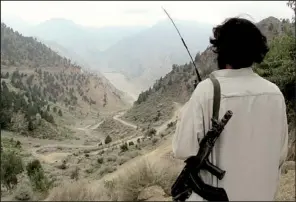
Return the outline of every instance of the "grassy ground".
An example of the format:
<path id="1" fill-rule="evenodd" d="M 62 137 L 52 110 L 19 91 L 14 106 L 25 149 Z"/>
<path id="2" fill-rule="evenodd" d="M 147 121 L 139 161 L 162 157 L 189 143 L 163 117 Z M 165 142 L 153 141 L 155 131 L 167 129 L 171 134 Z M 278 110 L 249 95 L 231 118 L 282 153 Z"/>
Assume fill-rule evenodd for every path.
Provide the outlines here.
<path id="1" fill-rule="evenodd" d="M 108 147 L 108 145 L 103 145 L 103 147 L 89 145 L 85 145 L 85 149 L 82 145 L 76 147 L 78 140 L 61 141 L 57 144 L 56 140 L 41 139 L 29 137 L 18 136 L 12 133 L 5 134 L 5 136 L 10 138 L 2 138 L 4 147 L 7 147 L 15 143 L 18 138 L 22 145 L 22 154 L 27 157 L 23 159 L 27 163 L 36 158 L 40 159 L 45 174 L 52 183 L 53 181 L 52 188 L 61 186 L 64 182 L 75 182 L 76 185 L 78 183 L 83 179 L 90 181 L 100 180 L 104 176 L 120 169 L 121 165 L 138 156 L 141 156 L 151 150 L 156 148 L 161 144 L 165 137 L 165 135 L 160 136 L 155 142 L 155 138 L 149 139 L 139 139 L 140 142 L 136 141 L 136 144 L 132 145 L 128 145 L 127 150 L 120 147 L 122 144 L 112 147 Z M 45 198 L 47 194 L 32 191 L 25 173 L 23 173 L 19 178 L 19 182 L 17 187 L 9 192 L 2 189 L 1 196 L 2 200 L 15 200 L 28 197 L 32 200 L 41 200 Z M 10 141 L 11 137 L 15 138 Z"/>
<path id="2" fill-rule="evenodd" d="M 167 195 L 169 194 L 170 187 L 178 172 L 175 167 L 171 167 L 171 165 L 165 162 L 159 166 L 151 165 L 147 161 L 142 161 L 134 167 L 130 168 L 124 175 L 118 176 L 118 179 L 106 181 L 102 184 L 97 183 L 95 184 L 82 181 L 77 184 L 66 184 L 68 185 L 63 184 L 64 189 L 58 188 L 59 187 L 53 189 L 47 200 L 60 200 L 64 201 L 73 199 L 80 200 L 103 200 L 122 201 L 120 200 L 129 201 L 136 201 L 139 194 L 144 188 L 154 185 L 158 185 L 165 190 Z M 79 188 L 82 184 L 83 188 L 79 190 Z M 97 187 L 95 189 L 91 187 Z"/>
<path id="3" fill-rule="evenodd" d="M 163 201 L 167 200 L 171 200 L 170 193 L 170 188 L 180 171 L 181 166 L 172 165 L 172 162 L 166 160 L 162 160 L 162 164 L 154 165 L 146 161 L 141 161 L 133 167 L 130 167 L 123 175 L 117 176 L 117 178 L 103 182 L 99 181 L 100 182 L 87 183 L 83 180 L 77 184 L 68 184 L 58 188 L 54 188 L 47 199 L 48 200 L 61 200 L 66 201 L 74 199 L 81 200 L 97 200 L 128 201 L 139 201 L 139 197 L 142 197 L 144 192 L 147 195 L 144 191 L 152 187 L 156 187 L 157 191 L 155 191 L 153 198 Z M 280 181 L 280 186 L 276 198 L 277 201 L 295 201 L 295 170 L 289 170 L 287 174 L 283 174 Z M 79 189 L 80 185 L 84 188 Z M 157 193 L 163 193 L 158 196 Z"/>

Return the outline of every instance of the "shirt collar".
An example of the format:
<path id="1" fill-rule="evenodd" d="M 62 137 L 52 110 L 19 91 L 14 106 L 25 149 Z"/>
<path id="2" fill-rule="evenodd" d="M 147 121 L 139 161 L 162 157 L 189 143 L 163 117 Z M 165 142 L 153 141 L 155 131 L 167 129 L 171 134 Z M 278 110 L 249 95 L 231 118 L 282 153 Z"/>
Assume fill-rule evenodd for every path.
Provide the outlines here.
<path id="1" fill-rule="evenodd" d="M 216 77 L 230 77 L 247 76 L 253 76 L 257 74 L 255 73 L 254 72 L 251 67 L 247 67 L 249 68 L 233 69 L 223 69 L 214 71 L 210 74 L 212 74 Z"/>

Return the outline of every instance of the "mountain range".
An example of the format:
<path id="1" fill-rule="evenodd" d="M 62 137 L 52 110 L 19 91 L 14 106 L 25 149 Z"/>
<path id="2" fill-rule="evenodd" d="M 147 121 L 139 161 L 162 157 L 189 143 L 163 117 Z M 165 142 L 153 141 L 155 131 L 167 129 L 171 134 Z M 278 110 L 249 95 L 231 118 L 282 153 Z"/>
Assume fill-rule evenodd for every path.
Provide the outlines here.
<path id="1" fill-rule="evenodd" d="M 33 36 L 62 55 L 84 67 L 103 73 L 115 87 L 136 97 L 142 91 L 149 88 L 157 78 L 164 75 L 170 71 L 173 64 L 184 64 L 189 58 L 189 57 L 174 27 L 169 20 L 162 21 L 150 27 L 137 26 L 121 27 L 105 27 L 101 28 L 85 27 L 77 24 L 72 21 L 64 19 L 52 19 L 36 25 L 31 25 L 21 20 L 15 19 L 4 18 L 3 21 L 9 26 L 13 27 L 26 36 Z M 200 23 L 193 21 L 186 21 L 174 20 L 186 42 L 191 53 L 194 55 L 198 52 L 203 51 L 207 46 L 209 37 L 211 33 L 212 25 Z"/>

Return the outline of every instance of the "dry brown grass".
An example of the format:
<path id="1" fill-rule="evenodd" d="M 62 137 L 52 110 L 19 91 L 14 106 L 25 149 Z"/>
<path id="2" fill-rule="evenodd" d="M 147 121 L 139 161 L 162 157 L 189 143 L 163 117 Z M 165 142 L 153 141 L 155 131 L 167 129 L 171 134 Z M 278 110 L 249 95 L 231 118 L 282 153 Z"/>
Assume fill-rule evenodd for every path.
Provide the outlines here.
<path id="1" fill-rule="evenodd" d="M 290 170 L 285 174 L 282 175 L 280 180 L 280 184 L 276 197 L 275 201 L 294 201 L 296 200 L 295 193 L 295 168 L 294 170 Z"/>
<path id="2" fill-rule="evenodd" d="M 149 186 L 158 185 L 169 195 L 169 191 L 172 184 L 174 180 L 175 180 L 180 169 L 176 167 L 171 165 L 169 162 L 165 161 L 160 165 L 153 165 L 144 159 L 134 166 L 125 171 L 124 174 L 118 176 L 114 179 L 102 182 L 103 181 L 98 181 L 93 183 L 89 183 L 85 181 L 80 181 L 73 183 L 64 183 L 60 186 L 53 189 L 50 194 L 46 201 L 67 201 L 78 200 L 82 201 L 97 200 L 130 201 L 137 201 L 138 196 L 141 191 Z"/>
<path id="3" fill-rule="evenodd" d="M 174 166 L 168 161 L 163 160 L 161 164 L 152 164 L 146 160 L 140 161 L 134 166 L 125 171 L 125 173 L 119 176 L 113 182 L 115 185 L 117 191 L 116 196 L 117 200 L 132 201 L 136 201 L 140 192 L 146 188 L 151 186 L 158 185 L 164 190 L 167 195 L 169 195 L 170 189 L 179 172 L 180 172 L 180 168 Z"/>
<path id="4" fill-rule="evenodd" d="M 51 192 L 45 201 L 92 201 L 105 200 L 109 200 L 109 199 L 106 195 L 104 188 L 105 187 L 91 186 L 93 185 L 86 181 L 78 181 L 76 182 L 65 182 L 63 183 L 58 187 L 53 188 Z"/>
<path id="5" fill-rule="evenodd" d="M 168 160 L 161 160 L 161 163 L 153 164 L 146 160 L 139 161 L 133 166 L 126 168 L 122 173 L 112 177 L 107 180 L 103 181 L 102 180 L 91 183 L 84 181 L 80 181 L 73 183 L 64 183 L 58 187 L 52 190 L 47 200 L 58 201 L 68 201 L 72 200 L 79 201 L 103 200 L 122 201 L 137 201 L 140 193 L 146 188 L 157 185 L 161 187 L 165 192 L 168 197 L 170 194 L 170 188 L 180 171 L 181 167 Z M 287 174 L 283 174 L 281 178 L 280 185 L 276 199 L 277 201 L 290 200 L 295 200 L 295 170 L 289 170 Z"/>

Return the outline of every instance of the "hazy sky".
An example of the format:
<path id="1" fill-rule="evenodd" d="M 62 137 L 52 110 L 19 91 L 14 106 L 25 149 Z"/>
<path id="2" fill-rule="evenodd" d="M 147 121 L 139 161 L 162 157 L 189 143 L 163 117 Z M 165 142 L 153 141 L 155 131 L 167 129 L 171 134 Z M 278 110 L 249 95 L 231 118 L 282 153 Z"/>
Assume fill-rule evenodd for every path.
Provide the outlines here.
<path id="1" fill-rule="evenodd" d="M 286 1 L 247 1 L 221 2 L 207 1 L 203 2 L 191 1 L 163 1 L 139 1 L 135 2 L 129 1 L 67 1 L 38 1 L 21 1 L 17 2 L 11 1 L 1 1 L 1 16 L 6 17 L 18 17 L 33 24 L 54 18 L 63 18 L 71 20 L 78 24 L 97 27 L 119 25 L 152 25 L 159 21 L 167 18 L 161 8 L 162 5 L 167 10 L 173 19 L 190 20 L 215 24 L 219 23 L 226 18 L 239 15 L 244 17 L 246 13 L 251 16 L 253 21 L 257 22 L 264 18 L 271 16 L 279 18 L 291 18 L 293 11 L 286 6 Z"/>

